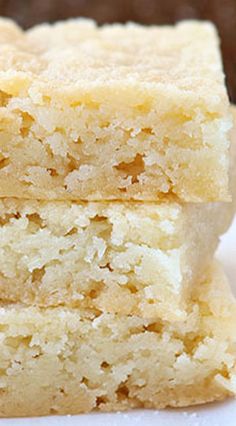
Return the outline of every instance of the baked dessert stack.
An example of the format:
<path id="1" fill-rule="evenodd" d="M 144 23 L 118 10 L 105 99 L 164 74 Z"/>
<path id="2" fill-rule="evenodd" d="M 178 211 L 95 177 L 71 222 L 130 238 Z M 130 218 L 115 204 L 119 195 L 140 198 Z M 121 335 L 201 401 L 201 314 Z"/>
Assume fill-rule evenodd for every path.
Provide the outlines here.
<path id="1" fill-rule="evenodd" d="M 233 147 L 236 135 L 232 131 L 232 118 L 224 82 L 217 35 L 210 23 L 185 22 L 172 27 L 144 27 L 133 24 L 98 27 L 90 20 L 77 20 L 51 25 L 41 25 L 25 32 L 8 20 L 0 20 L 0 265 L 0 393 L 0 416 L 18 416 L 54 414 L 73 414 L 94 410 L 121 410 L 137 407 L 159 408 L 191 405 L 223 398 L 236 393 L 236 334 L 234 324 L 236 317 L 236 303 L 223 272 L 213 259 L 220 237 L 230 225 L 234 212 L 232 197 L 235 179 Z"/>

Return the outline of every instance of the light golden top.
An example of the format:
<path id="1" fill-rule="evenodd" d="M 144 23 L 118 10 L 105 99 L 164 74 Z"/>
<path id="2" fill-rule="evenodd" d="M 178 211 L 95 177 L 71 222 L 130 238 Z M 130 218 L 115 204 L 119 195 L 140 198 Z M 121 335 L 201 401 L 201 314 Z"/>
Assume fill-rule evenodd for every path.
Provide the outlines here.
<path id="1" fill-rule="evenodd" d="M 63 87 L 69 88 L 73 85 L 86 90 L 92 86 L 101 87 L 117 86 L 134 87 L 145 90 L 152 89 L 171 91 L 175 96 L 181 92 L 190 92 L 194 95 L 210 99 L 214 103 L 218 103 L 220 98 L 226 96 L 222 66 L 218 46 L 218 37 L 213 24 L 206 22 L 190 21 L 182 22 L 174 26 L 146 27 L 131 23 L 124 25 L 115 24 L 98 27 L 92 20 L 78 19 L 61 22 L 53 25 L 43 24 L 25 32 L 11 21 L 6 19 L 0 19 L 0 79 L 15 75 L 15 71 L 26 73 L 29 80 L 40 78 L 40 81 L 48 84 L 52 87 L 63 83 Z"/>

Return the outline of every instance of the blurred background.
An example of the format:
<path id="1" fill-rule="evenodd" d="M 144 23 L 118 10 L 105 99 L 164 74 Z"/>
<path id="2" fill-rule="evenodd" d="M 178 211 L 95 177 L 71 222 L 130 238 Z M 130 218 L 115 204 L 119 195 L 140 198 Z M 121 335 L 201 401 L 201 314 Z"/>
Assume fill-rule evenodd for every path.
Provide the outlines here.
<path id="1" fill-rule="evenodd" d="M 89 17 L 94 19 L 101 23 L 134 21 L 146 24 L 161 24 L 172 23 L 179 20 L 186 19 L 205 19 L 213 21 L 217 26 L 221 36 L 223 55 L 228 87 L 231 100 L 236 102 L 236 0 L 0 0 L 0 15 L 10 17 L 14 19 L 22 26 L 26 28 L 44 21 L 52 22 L 58 20 L 80 16 Z"/>

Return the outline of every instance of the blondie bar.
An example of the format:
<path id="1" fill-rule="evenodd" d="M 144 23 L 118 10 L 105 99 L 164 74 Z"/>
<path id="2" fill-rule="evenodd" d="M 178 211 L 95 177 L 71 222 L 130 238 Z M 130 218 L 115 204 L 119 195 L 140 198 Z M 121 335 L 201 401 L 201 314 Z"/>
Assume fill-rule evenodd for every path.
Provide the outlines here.
<path id="1" fill-rule="evenodd" d="M 134 24 L 97 26 L 93 21 L 80 19 L 49 25 L 41 25 L 25 32 L 9 20 L 1 19 L 0 25 L 0 195 L 33 199 L 107 200 L 112 199 L 129 199 L 155 201 L 173 193 L 185 201 L 229 201 L 228 181 L 229 145 L 228 131 L 231 125 L 231 120 L 216 32 L 213 24 L 194 21 L 180 23 L 174 26 L 148 27 Z"/>
<path id="2" fill-rule="evenodd" d="M 122 316 L 111 314 L 100 314 L 61 307 L 43 309 L 18 305 L 1 305 L 0 310 L 0 327 L 1 331 L 0 350 L 0 416 L 28 416 L 52 414 L 73 414 L 90 411 L 94 409 L 105 411 L 124 410 L 136 407 L 157 408 L 186 406 L 220 399 L 236 394 L 236 303 L 221 271 L 215 265 L 208 278 L 196 289 L 185 321 L 175 321 L 147 320 L 134 316 Z"/>
<path id="3" fill-rule="evenodd" d="M 226 230 L 230 223 L 235 209 L 231 203 L 187 204 L 174 201 L 158 203 L 124 202 L 98 202 L 78 203 L 67 201 L 44 201 L 9 199 L 0 199 L 0 300 L 7 302 L 20 302 L 30 305 L 37 305 L 42 307 L 64 305 L 71 307 L 92 308 L 102 312 L 115 313 L 145 317 L 159 317 L 167 319 L 179 319 L 185 316 L 185 306 L 192 287 L 210 261 L 217 246 L 220 234 Z"/>

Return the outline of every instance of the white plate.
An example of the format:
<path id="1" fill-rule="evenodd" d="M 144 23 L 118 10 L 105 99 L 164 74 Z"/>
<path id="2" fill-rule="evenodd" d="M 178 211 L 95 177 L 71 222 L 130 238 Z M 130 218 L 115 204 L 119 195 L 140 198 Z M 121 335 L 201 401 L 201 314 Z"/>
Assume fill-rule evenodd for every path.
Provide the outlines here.
<path id="1" fill-rule="evenodd" d="M 94 414 L 74 416 L 48 417 L 21 419 L 4 419 L 0 420 L 0 426 L 223 426 L 236 426 L 236 400 L 232 399 L 226 401 L 187 409 L 171 409 L 159 411 L 147 410 L 140 410 L 127 413 L 103 414 Z M 236 293 L 236 218 L 234 223 L 228 233 L 222 238 L 222 242 L 218 251 L 217 256 L 223 264 L 232 285 L 235 285 L 235 295 Z"/>

